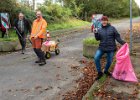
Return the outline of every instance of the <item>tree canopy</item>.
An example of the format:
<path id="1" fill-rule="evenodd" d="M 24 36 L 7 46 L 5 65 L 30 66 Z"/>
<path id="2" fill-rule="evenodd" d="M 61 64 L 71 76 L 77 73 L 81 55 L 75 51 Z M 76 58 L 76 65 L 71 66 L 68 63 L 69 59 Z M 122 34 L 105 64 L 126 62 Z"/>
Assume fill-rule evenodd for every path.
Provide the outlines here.
<path id="1" fill-rule="evenodd" d="M 79 19 L 86 20 L 91 18 L 92 14 L 103 14 L 113 18 L 128 17 L 129 17 L 129 1 L 127 0 L 55 0 L 58 2 L 56 3 L 51 2 L 54 0 L 45 0 L 44 4 L 41 4 L 38 9 L 40 9 L 43 13 L 44 17 L 49 21 L 47 22 L 57 22 L 66 20 L 67 18 L 74 17 Z M 18 12 L 23 12 L 26 16 L 28 18 L 32 21 L 35 17 L 34 11 L 32 9 L 32 5 L 30 4 L 23 4 L 17 3 L 17 0 L 0 0 L 0 12 L 8 12 L 10 15 L 12 20 L 17 16 Z M 140 11 L 137 5 L 133 0 L 133 16 L 137 16 L 139 15 Z"/>
<path id="2" fill-rule="evenodd" d="M 93 14 L 101 14 L 99 13 L 106 15 L 110 17 L 118 18 L 119 17 L 128 17 L 129 15 L 129 1 L 127 0 L 63 0 L 64 2 L 64 6 L 67 7 L 68 7 L 73 10 L 73 15 L 79 15 L 80 19 L 81 18 L 85 17 L 86 12 L 87 14 L 87 16 L 91 16 Z M 138 16 L 139 14 L 139 10 L 138 6 L 135 2 L 134 0 L 133 1 L 133 16 Z"/>

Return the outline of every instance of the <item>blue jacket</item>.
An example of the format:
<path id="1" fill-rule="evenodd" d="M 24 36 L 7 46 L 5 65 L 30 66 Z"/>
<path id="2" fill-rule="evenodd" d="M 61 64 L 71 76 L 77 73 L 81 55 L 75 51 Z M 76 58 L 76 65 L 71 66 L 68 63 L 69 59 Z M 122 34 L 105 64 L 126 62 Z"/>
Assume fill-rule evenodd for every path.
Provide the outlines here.
<path id="1" fill-rule="evenodd" d="M 116 39 L 118 43 L 119 42 L 121 45 L 125 44 L 125 41 L 122 40 L 120 36 L 120 35 L 115 28 L 116 27 L 114 27 L 109 24 L 108 25 L 104 27 L 103 25 L 102 28 L 99 29 L 95 34 L 95 36 L 96 40 L 100 41 L 99 48 L 100 49 L 106 52 L 112 51 L 116 51 L 117 47 L 116 46 Z"/>

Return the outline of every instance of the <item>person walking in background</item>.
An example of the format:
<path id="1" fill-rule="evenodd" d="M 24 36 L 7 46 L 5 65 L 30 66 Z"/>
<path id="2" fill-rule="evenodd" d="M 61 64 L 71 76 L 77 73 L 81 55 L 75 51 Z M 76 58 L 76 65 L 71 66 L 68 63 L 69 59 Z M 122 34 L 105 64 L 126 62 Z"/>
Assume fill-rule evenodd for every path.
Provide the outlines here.
<path id="1" fill-rule="evenodd" d="M 0 13 L 0 31 L 2 32 L 2 36 L 0 37 L 4 38 L 6 34 L 7 38 L 8 36 L 8 31 L 11 26 L 10 23 L 9 14 L 7 13 Z"/>
<path id="2" fill-rule="evenodd" d="M 118 41 L 121 45 L 125 44 L 125 41 L 122 40 L 119 33 L 117 31 L 115 27 L 111 26 L 108 22 L 108 18 L 107 16 L 103 16 L 101 20 L 102 22 L 102 27 L 98 30 L 95 29 L 94 32 L 96 40 L 100 41 L 99 47 L 95 54 L 94 59 L 96 66 L 97 72 L 98 70 L 98 75 L 96 79 L 96 80 L 100 79 L 103 75 L 101 68 L 101 66 L 100 61 L 103 55 L 106 54 L 107 54 L 107 63 L 104 70 L 104 74 L 109 75 L 107 76 L 111 76 L 111 73 L 108 71 L 112 63 L 114 54 L 116 50 L 117 49 L 115 40 L 117 40 L 117 43 Z"/>
<path id="3" fill-rule="evenodd" d="M 6 33 L 6 29 L 1 23 L 0 25 L 0 29 L 2 33 L 2 37 L 3 39 Z"/>
<path id="4" fill-rule="evenodd" d="M 37 19 L 33 22 L 31 34 L 31 38 L 30 36 L 32 43 L 32 44 L 34 51 L 38 58 L 38 60 L 34 62 L 37 63 L 41 66 L 45 65 L 46 63 L 44 53 L 41 49 L 43 41 L 43 40 L 45 37 L 47 25 L 47 21 L 46 23 L 45 19 L 43 19 L 41 11 L 37 11 L 36 14 Z"/>
<path id="5" fill-rule="evenodd" d="M 15 22 L 15 26 L 14 24 L 16 31 L 16 32 L 18 36 L 20 43 L 22 47 L 22 54 L 26 53 L 25 52 L 26 46 L 26 40 L 27 34 L 31 32 L 31 26 L 28 20 L 26 19 L 25 18 L 23 13 L 19 13 L 18 18 Z"/>

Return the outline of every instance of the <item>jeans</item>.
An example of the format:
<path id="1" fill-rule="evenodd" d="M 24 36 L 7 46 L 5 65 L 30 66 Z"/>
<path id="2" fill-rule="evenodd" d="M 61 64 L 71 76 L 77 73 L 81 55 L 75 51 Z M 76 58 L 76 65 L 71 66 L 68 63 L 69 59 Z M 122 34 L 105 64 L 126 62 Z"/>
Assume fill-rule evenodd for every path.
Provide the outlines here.
<path id="1" fill-rule="evenodd" d="M 100 73 L 102 72 L 101 67 L 100 61 L 103 55 L 106 53 L 108 55 L 106 57 L 107 61 L 104 72 L 107 72 L 109 69 L 112 63 L 114 54 L 114 51 L 109 52 L 105 52 L 99 49 L 96 51 L 96 53 L 94 59 L 96 66 L 96 68 L 99 74 Z"/>

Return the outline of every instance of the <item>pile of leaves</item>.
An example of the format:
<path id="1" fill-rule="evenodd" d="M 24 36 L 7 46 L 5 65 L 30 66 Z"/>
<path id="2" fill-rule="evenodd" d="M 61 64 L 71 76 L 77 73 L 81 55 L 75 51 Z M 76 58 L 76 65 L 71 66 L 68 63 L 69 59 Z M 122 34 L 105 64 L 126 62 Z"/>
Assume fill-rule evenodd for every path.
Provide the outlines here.
<path id="1" fill-rule="evenodd" d="M 64 95 L 64 99 L 62 100 L 82 100 L 83 96 L 85 96 L 85 95 L 93 84 L 94 84 L 96 76 L 97 76 L 97 73 L 95 63 L 94 64 L 93 60 L 86 60 L 84 59 L 79 62 L 85 66 L 85 68 L 84 66 L 81 70 L 83 74 L 83 77 L 77 80 L 76 81 L 77 85 L 78 84 L 76 88 L 75 89 L 68 92 Z M 101 62 L 102 70 L 103 70 L 106 63 L 106 56 L 103 56 L 102 60 L 101 58 Z M 114 60 L 112 66 L 115 66 L 114 65 L 116 61 L 115 57 L 114 55 Z M 121 47 L 118 43 L 117 48 L 117 49 L 121 49 L 119 48 Z M 113 67 L 112 67 L 111 66 L 110 70 L 113 70 Z"/>
<path id="2" fill-rule="evenodd" d="M 133 42 L 137 42 L 135 41 L 140 40 L 140 23 L 135 23 L 134 22 L 132 32 L 133 32 L 132 39 L 133 37 Z M 124 37 L 127 43 L 128 42 L 129 44 L 130 40 L 130 30 L 126 31 L 128 32 L 124 32 L 127 34 L 124 34 Z"/>
<path id="3" fill-rule="evenodd" d="M 98 97 L 99 99 L 100 100 L 137 100 L 137 98 L 139 91 L 138 89 L 135 89 L 132 94 L 128 94 L 123 92 L 119 93 L 116 92 L 112 90 L 108 89 L 109 88 L 113 87 L 117 87 L 115 83 L 109 81 L 111 80 L 109 78 L 101 88 L 100 86 L 100 89 L 96 92 L 93 93 L 94 98 L 95 97 Z M 136 83 L 136 85 L 134 86 L 136 86 L 140 85 Z"/>
<path id="4" fill-rule="evenodd" d="M 140 41 L 140 23 L 135 23 L 133 27 L 133 40 L 135 41 L 132 41 L 138 43 L 139 42 L 140 43 L 139 39 Z"/>
<path id="5" fill-rule="evenodd" d="M 80 62 L 86 65 L 85 66 L 85 67 L 81 69 L 82 73 L 83 73 L 83 77 L 79 79 L 76 81 L 78 85 L 77 86 L 74 90 L 68 92 L 64 95 L 64 99 L 62 100 L 82 100 L 83 97 L 87 92 L 95 81 L 95 76 L 96 78 L 97 73 L 94 62 L 92 61 L 87 61 L 84 60 Z M 101 63 L 104 67 L 105 63 L 105 59 L 103 58 L 101 62 Z"/>
<path id="6" fill-rule="evenodd" d="M 140 41 L 140 23 L 135 23 L 134 22 L 133 27 L 132 34 L 133 32 L 132 37 L 132 43 L 133 49 L 132 53 L 135 55 L 137 55 L 139 53 Z M 129 30 L 123 34 L 123 36 L 126 42 L 129 43 L 130 43 L 130 30 Z"/>

